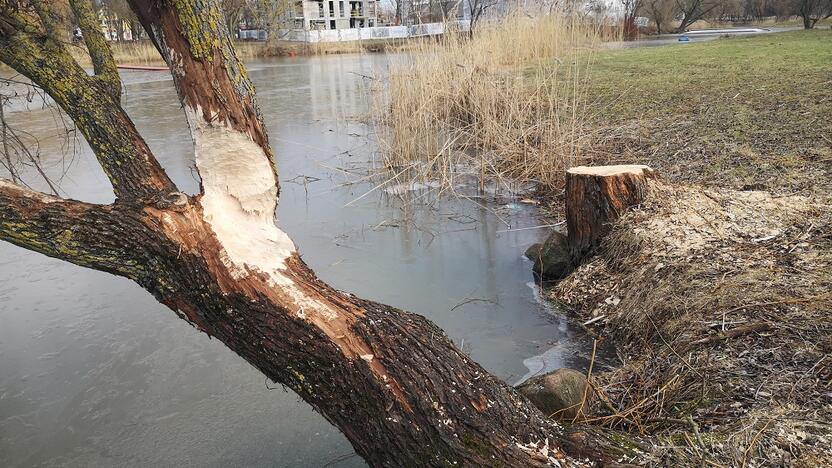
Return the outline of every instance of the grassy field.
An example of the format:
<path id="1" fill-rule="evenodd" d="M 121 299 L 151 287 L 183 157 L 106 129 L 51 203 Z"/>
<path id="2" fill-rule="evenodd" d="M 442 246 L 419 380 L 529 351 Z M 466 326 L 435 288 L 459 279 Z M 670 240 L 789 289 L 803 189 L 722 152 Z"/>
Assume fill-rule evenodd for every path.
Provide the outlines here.
<path id="1" fill-rule="evenodd" d="M 827 189 L 832 159 L 832 30 L 813 30 L 721 39 L 704 43 L 599 52 L 591 69 L 588 96 L 602 154 L 614 160 L 645 161 L 671 177 L 733 188 L 755 188 L 791 193 Z"/>
<path id="2" fill-rule="evenodd" d="M 648 198 L 618 221 L 597 254 L 548 292 L 602 338 L 614 342 L 619 360 L 593 378 L 602 402 L 592 422 L 650 436 L 649 463 L 660 466 L 832 466 L 832 340 L 832 237 L 829 233 L 832 222 L 832 30 L 819 30 L 723 39 L 707 43 L 600 52 L 596 55 L 588 90 L 598 161 L 644 162 L 658 169 L 664 180 L 651 182 Z"/>

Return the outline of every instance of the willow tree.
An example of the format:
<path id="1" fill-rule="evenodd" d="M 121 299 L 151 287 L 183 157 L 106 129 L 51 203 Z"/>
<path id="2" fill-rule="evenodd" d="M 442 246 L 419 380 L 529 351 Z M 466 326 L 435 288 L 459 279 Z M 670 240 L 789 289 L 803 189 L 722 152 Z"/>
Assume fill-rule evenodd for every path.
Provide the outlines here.
<path id="1" fill-rule="evenodd" d="M 199 195 L 183 195 L 165 172 L 120 104 L 121 83 L 117 69 L 89 0 L 69 0 L 74 20 L 80 27 L 94 70 L 86 73 L 56 36 L 57 20 L 46 1 L 0 0 L 0 59 L 44 90 L 77 125 L 113 186 L 115 202 L 103 205 L 55 197 L 0 180 L 0 238 L 23 248 L 133 280 L 202 332 L 218 339 L 273 380 L 287 385 L 343 432 L 360 455 L 373 465 L 484 465 L 525 466 L 607 459 L 595 445 L 602 438 L 589 430 L 558 426 L 510 388 L 459 351 L 440 329 L 423 317 L 341 292 L 320 281 L 303 262 L 289 236 L 276 226 L 275 212 L 279 191 L 273 154 L 249 78 L 235 52 L 216 0 L 134 0 L 130 5 L 169 66 L 194 142 L 195 162 L 202 182 Z"/>

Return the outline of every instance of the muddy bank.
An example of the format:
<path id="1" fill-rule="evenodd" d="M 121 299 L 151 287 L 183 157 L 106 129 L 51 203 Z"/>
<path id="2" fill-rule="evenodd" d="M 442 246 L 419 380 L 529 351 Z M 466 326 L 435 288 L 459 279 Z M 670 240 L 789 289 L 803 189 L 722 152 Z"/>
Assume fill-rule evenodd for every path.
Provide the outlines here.
<path id="1" fill-rule="evenodd" d="M 614 343 L 619 357 L 612 370 L 594 374 L 591 380 L 599 395 L 588 422 L 648 437 L 649 456 L 655 463 L 710 464 L 717 466 L 828 466 L 832 461 L 832 324 L 832 237 L 829 233 L 832 217 L 829 196 L 775 196 L 766 192 L 711 189 L 651 180 L 646 200 L 620 218 L 595 255 L 547 292 L 551 300 L 567 305 L 601 340 Z"/>

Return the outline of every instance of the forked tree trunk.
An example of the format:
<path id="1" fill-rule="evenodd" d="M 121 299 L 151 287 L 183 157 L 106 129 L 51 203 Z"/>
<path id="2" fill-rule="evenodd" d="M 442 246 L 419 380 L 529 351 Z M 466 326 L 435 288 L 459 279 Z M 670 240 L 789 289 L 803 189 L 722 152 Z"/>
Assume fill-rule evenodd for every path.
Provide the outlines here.
<path id="1" fill-rule="evenodd" d="M 576 167 L 566 171 L 566 208 L 567 238 L 573 263 L 577 265 L 584 258 L 592 254 L 598 247 L 602 239 L 609 233 L 612 223 L 616 221 L 626 209 L 642 202 L 647 194 L 647 181 L 656 175 L 647 165 L 618 165 L 614 166 Z"/>
<path id="2" fill-rule="evenodd" d="M 378 466 L 471 465 L 534 466 L 550 464 L 577 465 L 579 460 L 606 461 L 611 444 L 601 434 L 586 428 L 565 429 L 545 417 L 524 398 L 461 353 L 440 329 L 424 318 L 336 290 L 318 280 L 301 259 L 289 237 L 276 226 L 277 179 L 268 138 L 255 101 L 254 89 L 237 57 L 215 0 L 168 1 L 138 0 L 130 2 L 143 25 L 169 65 L 191 129 L 202 194 L 193 197 L 178 192 L 117 102 L 119 84 L 112 57 L 106 49 L 88 0 L 71 0 L 95 65 L 95 76 L 89 76 L 76 64 L 60 42 L 39 31 L 49 31 L 51 18 L 39 2 L 31 4 L 38 15 L 0 17 L 0 59 L 18 70 L 55 97 L 87 137 L 118 195 L 115 204 L 96 205 L 51 197 L 0 180 L 0 238 L 47 255 L 130 278 L 199 329 L 216 338 L 275 381 L 285 384 L 339 428 L 368 462 Z M 39 16 L 41 24 L 26 24 Z"/>

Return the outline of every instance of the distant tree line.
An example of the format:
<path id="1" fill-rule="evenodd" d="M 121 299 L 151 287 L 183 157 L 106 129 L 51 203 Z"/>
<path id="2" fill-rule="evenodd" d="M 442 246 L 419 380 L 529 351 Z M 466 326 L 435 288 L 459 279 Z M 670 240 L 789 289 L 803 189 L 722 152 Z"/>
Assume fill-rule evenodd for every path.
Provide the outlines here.
<path id="1" fill-rule="evenodd" d="M 804 29 L 813 29 L 819 20 L 832 17 L 832 0 L 619 0 L 623 6 L 625 26 L 633 24 L 637 16 L 645 17 L 655 23 L 658 33 L 673 32 L 684 32 L 695 22 L 701 20 L 730 21 L 752 21 L 768 17 L 785 18 L 795 16 L 802 18 Z"/>
<path id="2" fill-rule="evenodd" d="M 654 24 L 658 33 L 684 32 L 696 21 L 750 22 L 769 17 L 786 18 L 801 17 L 804 28 L 811 29 L 821 20 L 832 17 L 832 0 L 616 0 L 626 36 L 636 35 L 640 25 L 636 24 L 639 18 L 646 18 Z M 386 19 L 393 24 L 408 24 L 452 20 L 464 16 L 471 20 L 472 26 L 487 14 L 494 12 L 499 16 L 522 4 L 523 10 L 533 10 L 539 14 L 548 14 L 555 11 L 576 12 L 599 19 L 611 14 L 610 4 L 602 0 L 468 0 L 390 0 L 390 2 L 379 2 L 382 9 L 390 8 Z M 261 29 L 274 33 L 277 29 L 292 28 L 283 24 L 285 14 L 290 7 L 292 0 L 218 0 L 230 35 L 236 38 L 239 29 Z M 146 34 L 126 0 L 94 0 L 92 4 L 98 13 L 107 39 L 117 41 L 146 39 Z M 56 19 L 67 26 L 66 32 L 77 30 L 72 21 L 67 0 L 57 0 L 53 9 Z"/>
<path id="3" fill-rule="evenodd" d="M 269 31 L 281 22 L 280 14 L 286 10 L 289 0 L 219 0 L 220 8 L 224 16 L 226 25 L 231 36 L 236 38 L 239 28 L 262 29 Z M 135 40 L 146 38 L 144 31 L 129 5 L 128 0 L 98 0 L 93 2 L 102 20 L 106 21 L 106 28 L 112 31 L 105 31 L 109 39 L 119 41 L 130 39 Z M 58 3 L 66 3 L 64 0 Z M 126 34 L 129 28 L 130 34 Z"/>

